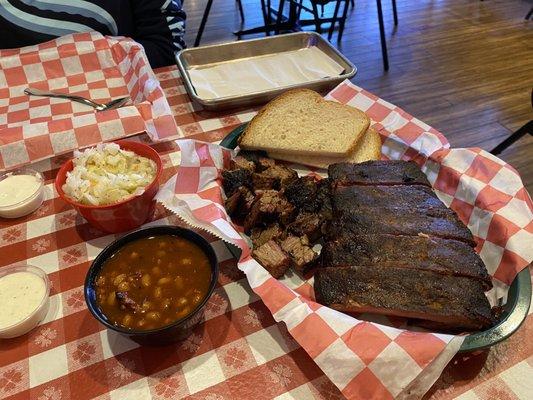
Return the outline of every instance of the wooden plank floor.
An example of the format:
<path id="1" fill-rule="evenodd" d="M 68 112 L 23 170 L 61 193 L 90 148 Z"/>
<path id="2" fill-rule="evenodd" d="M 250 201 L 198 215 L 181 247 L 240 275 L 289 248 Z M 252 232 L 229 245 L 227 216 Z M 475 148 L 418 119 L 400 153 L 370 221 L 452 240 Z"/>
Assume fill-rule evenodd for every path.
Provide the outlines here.
<path id="1" fill-rule="evenodd" d="M 383 0 L 387 37 L 391 67 L 388 73 L 383 73 L 375 0 L 355 0 L 356 4 L 350 11 L 342 42 L 337 44 L 336 35 L 332 41 L 360 69 L 353 82 L 402 108 L 445 134 L 453 147 L 480 147 L 488 151 L 515 130 L 533 118 L 531 91 L 533 87 L 533 20 L 525 22 L 524 17 L 532 5 L 531 1 L 518 0 L 508 1 L 449 0 L 445 1 L 412 0 L 397 0 L 399 26 L 394 28 L 390 1 Z M 208 44 L 235 40 L 232 31 L 240 27 L 235 0 L 215 0 L 202 42 Z M 533 194 L 533 137 L 527 136 L 501 154 L 502 158 L 519 170 L 529 192 Z M 185 7 L 188 14 L 186 43 L 193 44 L 206 1 L 187 1 Z M 262 18 L 258 0 L 243 0 L 247 27 L 262 25 Z M 327 6 L 326 14 L 331 13 L 331 7 Z"/>

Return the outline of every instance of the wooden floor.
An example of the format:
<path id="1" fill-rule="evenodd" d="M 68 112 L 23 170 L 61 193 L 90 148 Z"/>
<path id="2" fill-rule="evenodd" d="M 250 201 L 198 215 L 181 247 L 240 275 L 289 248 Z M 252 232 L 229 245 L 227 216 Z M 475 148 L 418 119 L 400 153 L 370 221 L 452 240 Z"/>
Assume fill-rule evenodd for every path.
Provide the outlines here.
<path id="1" fill-rule="evenodd" d="M 351 10 L 342 41 L 336 45 L 360 69 L 353 82 L 397 105 L 445 134 L 453 147 L 479 147 L 488 150 L 532 118 L 531 91 L 533 87 L 533 20 L 525 22 L 524 17 L 533 5 L 531 1 L 518 0 L 498 1 L 461 0 L 429 1 L 397 0 L 399 26 L 394 30 L 390 1 L 383 0 L 391 68 L 388 73 L 383 73 L 375 0 L 355 0 L 355 8 Z M 202 42 L 208 44 L 236 40 L 231 32 L 240 26 L 235 0 L 215 0 Z M 529 135 L 502 153 L 501 157 L 519 170 L 529 192 L 533 194 L 533 137 Z M 187 42 L 192 45 L 206 1 L 185 0 L 185 8 L 188 13 Z M 262 25 L 262 18 L 258 0 L 243 0 L 247 27 Z M 326 14 L 331 13 L 331 7 L 326 7 Z"/>

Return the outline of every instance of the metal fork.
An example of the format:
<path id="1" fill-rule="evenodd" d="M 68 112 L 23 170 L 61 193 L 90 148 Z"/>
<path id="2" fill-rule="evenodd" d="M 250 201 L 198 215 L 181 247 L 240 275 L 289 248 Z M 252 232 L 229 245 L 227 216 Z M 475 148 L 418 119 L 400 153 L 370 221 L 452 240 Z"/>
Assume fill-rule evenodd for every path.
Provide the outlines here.
<path id="1" fill-rule="evenodd" d="M 121 107 L 129 100 L 128 96 L 121 98 L 116 99 L 104 104 L 97 103 L 93 101 L 80 96 L 65 94 L 54 92 L 43 91 L 38 89 L 30 88 L 25 88 L 24 93 L 28 95 L 50 97 L 67 99 L 90 106 L 99 111 L 109 110 Z"/>

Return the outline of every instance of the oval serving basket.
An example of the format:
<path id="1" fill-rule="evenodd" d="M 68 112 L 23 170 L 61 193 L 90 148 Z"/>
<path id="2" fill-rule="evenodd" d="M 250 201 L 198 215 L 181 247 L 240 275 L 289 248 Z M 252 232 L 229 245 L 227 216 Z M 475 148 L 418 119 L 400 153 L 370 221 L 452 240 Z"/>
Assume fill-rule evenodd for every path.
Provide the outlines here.
<path id="1" fill-rule="evenodd" d="M 469 352 L 481 350 L 488 348 L 506 339 L 516 332 L 526 318 L 528 314 L 532 292 L 531 277 L 529 268 L 524 268 L 516 277 L 512 283 L 508 291 L 507 302 L 503 306 L 503 310 L 497 323 L 492 327 L 484 331 L 473 333 L 467 336 L 462 345 L 459 352 Z M 220 145 L 226 148 L 233 149 L 237 147 L 239 138 L 243 132 L 247 124 L 246 123 L 237 127 L 231 132 L 221 141 Z M 232 246 L 227 246 L 233 254 L 237 249 Z M 237 258 L 239 254 L 234 254 Z"/>

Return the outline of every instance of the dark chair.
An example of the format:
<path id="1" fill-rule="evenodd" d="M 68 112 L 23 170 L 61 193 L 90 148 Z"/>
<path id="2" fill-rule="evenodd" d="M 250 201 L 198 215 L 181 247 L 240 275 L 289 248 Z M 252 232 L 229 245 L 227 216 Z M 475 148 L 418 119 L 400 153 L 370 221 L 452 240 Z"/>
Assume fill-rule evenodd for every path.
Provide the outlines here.
<path id="1" fill-rule="evenodd" d="M 533 119 L 524 125 L 516 131 L 490 151 L 491 154 L 497 155 L 499 154 L 510 146 L 528 133 L 533 136 Z M 533 91 L 532 89 L 531 97 L 532 109 L 533 107 Z"/>
<path id="2" fill-rule="evenodd" d="M 533 7 L 532 7 L 526 16 L 525 19 L 528 20 L 533 16 Z"/>
<path id="3" fill-rule="evenodd" d="M 200 43 L 209 15 L 213 0 L 208 0 L 205 8 L 196 38 L 195 37 L 194 47 L 198 47 Z M 242 4 L 241 0 L 236 0 L 237 5 L 240 16 L 241 24 L 243 24 L 245 20 Z"/>

